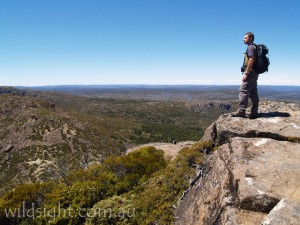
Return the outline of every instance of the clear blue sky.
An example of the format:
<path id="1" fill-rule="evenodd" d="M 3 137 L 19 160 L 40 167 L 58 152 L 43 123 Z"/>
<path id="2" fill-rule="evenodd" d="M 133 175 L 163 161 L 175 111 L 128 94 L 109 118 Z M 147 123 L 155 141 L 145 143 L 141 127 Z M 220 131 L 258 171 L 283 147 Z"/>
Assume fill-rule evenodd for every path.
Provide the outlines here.
<path id="1" fill-rule="evenodd" d="M 240 69 L 244 52 L 246 47 L 243 42 L 244 33 L 250 31 L 255 32 L 255 43 L 266 43 L 270 50 L 270 72 L 260 76 L 259 84 L 282 85 L 300 85 L 300 12 L 300 0 L 254 0 L 250 1 L 232 0 L 0 0 L 0 85 L 24 86 L 74 84 L 225 84 L 240 84 L 241 76 Z"/>

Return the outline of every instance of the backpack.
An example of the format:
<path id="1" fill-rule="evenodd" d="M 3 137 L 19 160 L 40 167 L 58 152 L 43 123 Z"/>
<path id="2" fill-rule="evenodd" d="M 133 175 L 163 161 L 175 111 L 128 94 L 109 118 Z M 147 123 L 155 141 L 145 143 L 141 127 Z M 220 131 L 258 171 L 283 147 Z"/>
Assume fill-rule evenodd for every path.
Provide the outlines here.
<path id="1" fill-rule="evenodd" d="M 267 55 L 269 52 L 269 51 L 266 45 L 262 44 L 257 44 L 259 45 L 253 44 L 255 46 L 256 50 L 256 61 L 254 64 L 254 69 L 256 73 L 261 74 L 268 71 L 268 66 L 269 68 L 270 63 L 269 59 Z"/>

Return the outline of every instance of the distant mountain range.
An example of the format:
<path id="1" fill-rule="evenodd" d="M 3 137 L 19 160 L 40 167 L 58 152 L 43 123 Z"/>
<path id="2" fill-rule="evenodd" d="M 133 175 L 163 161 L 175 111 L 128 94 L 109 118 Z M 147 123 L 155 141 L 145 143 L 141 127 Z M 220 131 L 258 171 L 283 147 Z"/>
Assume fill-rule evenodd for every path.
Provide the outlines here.
<path id="1" fill-rule="evenodd" d="M 237 94 L 239 87 L 238 85 L 55 85 L 51 86 L 18 87 L 16 88 L 35 90 L 61 92 L 79 95 L 91 95 L 103 98 L 109 98 L 144 99 L 167 100 L 233 100 L 237 99 Z M 295 101 L 300 102 L 300 86 L 271 86 L 261 85 L 258 90 L 260 97 L 271 100 Z"/>
<path id="2" fill-rule="evenodd" d="M 192 91 L 196 90 L 201 91 L 211 90 L 209 91 L 230 90 L 234 90 L 240 86 L 238 85 L 157 85 L 135 84 L 112 84 L 110 85 L 56 85 L 34 86 L 16 86 L 16 88 L 26 89 L 43 90 L 64 90 L 83 89 L 87 90 L 88 89 L 123 89 L 142 90 L 146 89 L 155 90 L 165 90 Z M 300 91 L 300 86 L 286 86 L 264 85 L 260 85 L 259 88 L 263 90 L 289 91 Z"/>

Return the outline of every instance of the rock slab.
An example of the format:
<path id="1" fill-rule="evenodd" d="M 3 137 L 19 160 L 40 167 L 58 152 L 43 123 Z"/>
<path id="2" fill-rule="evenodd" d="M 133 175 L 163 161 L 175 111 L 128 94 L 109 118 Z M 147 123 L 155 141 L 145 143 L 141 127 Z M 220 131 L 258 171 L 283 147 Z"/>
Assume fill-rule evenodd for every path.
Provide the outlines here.
<path id="1" fill-rule="evenodd" d="M 261 108 L 260 114 L 265 116 L 254 120 L 239 118 L 233 118 L 228 115 L 222 116 L 211 126 L 207 130 L 202 140 L 213 142 L 219 148 L 208 157 L 202 179 L 197 182 L 183 200 L 177 209 L 175 224 L 181 225 L 212 224 L 252 225 L 257 224 L 299 224 L 300 206 L 300 140 L 300 106 L 293 104 L 266 102 Z"/>
<path id="2" fill-rule="evenodd" d="M 299 202 L 294 200 L 283 198 L 271 211 L 267 217 L 263 220 L 262 225 L 274 225 L 291 224 L 295 225 L 300 224 L 300 216 L 299 212 L 300 210 L 300 206 Z"/>

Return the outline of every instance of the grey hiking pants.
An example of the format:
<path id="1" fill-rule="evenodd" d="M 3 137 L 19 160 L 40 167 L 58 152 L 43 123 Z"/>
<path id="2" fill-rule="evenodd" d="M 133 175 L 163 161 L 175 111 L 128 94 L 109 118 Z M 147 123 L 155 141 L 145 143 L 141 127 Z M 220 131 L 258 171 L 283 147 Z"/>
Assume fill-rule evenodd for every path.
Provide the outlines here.
<path id="1" fill-rule="evenodd" d="M 252 102 L 251 113 L 254 114 L 258 112 L 259 99 L 257 91 L 257 82 L 259 75 L 253 71 L 251 71 L 251 72 L 247 77 L 246 81 L 241 83 L 241 85 L 239 91 L 239 106 L 238 111 L 242 113 L 245 113 L 245 111 L 248 106 L 248 97 L 250 98 Z"/>

